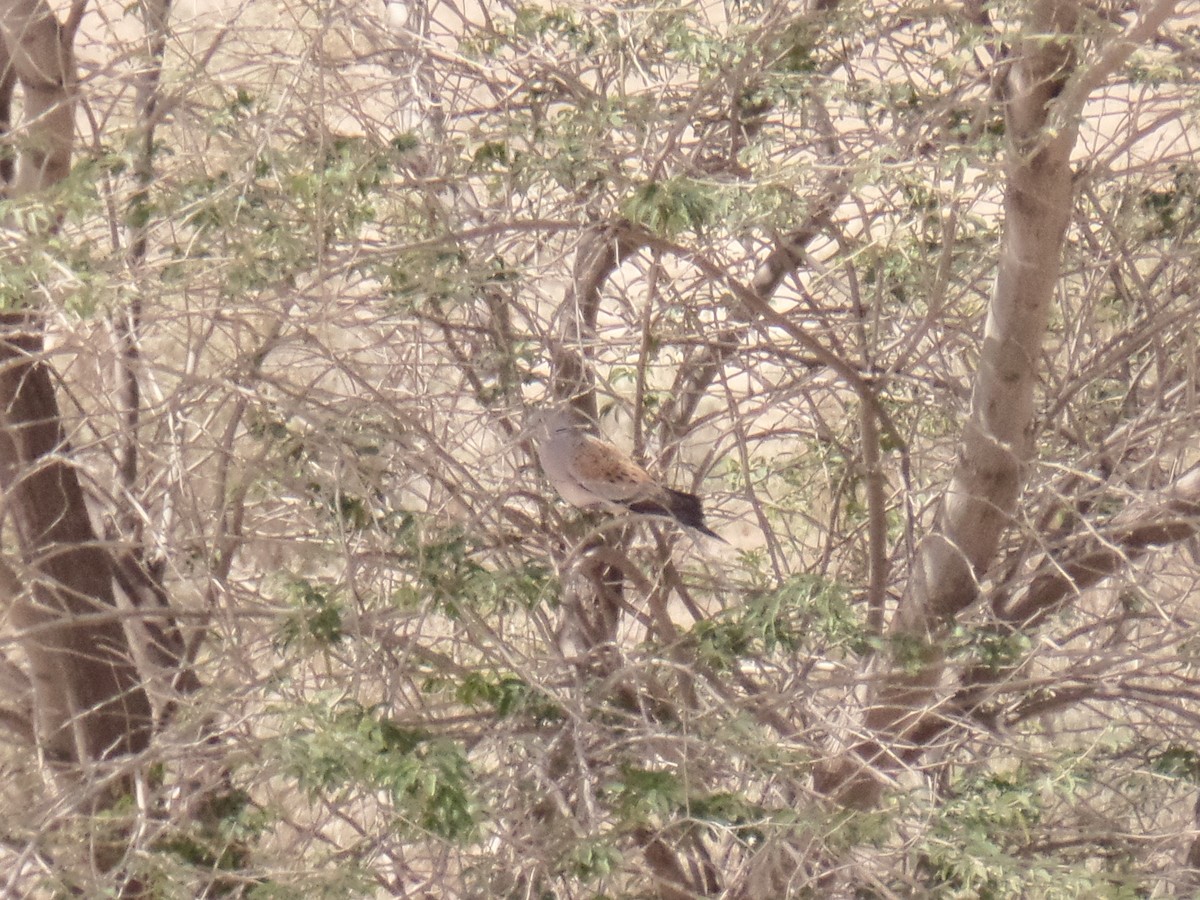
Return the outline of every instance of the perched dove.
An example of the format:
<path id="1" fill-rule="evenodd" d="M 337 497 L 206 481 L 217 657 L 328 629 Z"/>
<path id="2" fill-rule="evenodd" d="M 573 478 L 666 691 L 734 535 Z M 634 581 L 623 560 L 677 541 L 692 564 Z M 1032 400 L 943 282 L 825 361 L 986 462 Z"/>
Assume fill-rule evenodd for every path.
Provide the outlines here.
<path id="1" fill-rule="evenodd" d="M 660 486 L 651 476 L 618 448 L 587 433 L 568 408 L 547 415 L 543 421 L 537 453 L 544 472 L 563 499 L 575 506 L 585 508 L 598 506 L 613 511 L 629 510 L 636 513 L 669 517 L 706 535 L 725 541 L 705 525 L 701 501 L 695 495 Z"/>

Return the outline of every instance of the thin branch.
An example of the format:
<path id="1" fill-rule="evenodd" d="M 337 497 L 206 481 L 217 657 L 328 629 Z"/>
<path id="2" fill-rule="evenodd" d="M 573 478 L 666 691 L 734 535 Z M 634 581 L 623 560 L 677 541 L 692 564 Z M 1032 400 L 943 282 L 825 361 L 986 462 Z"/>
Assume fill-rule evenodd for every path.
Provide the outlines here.
<path id="1" fill-rule="evenodd" d="M 1074 121 L 1080 114 L 1089 97 L 1125 63 L 1135 50 L 1149 42 L 1166 20 L 1174 14 L 1177 0 L 1157 0 L 1141 12 L 1138 19 L 1121 36 L 1108 41 L 1095 62 L 1091 65 L 1074 73 L 1064 87 L 1056 102 L 1052 128 L 1074 128 Z"/>
<path id="2" fill-rule="evenodd" d="M 1051 551 L 1035 572 L 1026 591 L 1010 603 L 996 606 L 994 611 L 1002 623 L 1024 630 L 1037 627 L 1065 601 L 1142 558 L 1154 548 L 1180 542 L 1200 532 L 1200 467 L 1196 467 L 1181 477 L 1159 497 L 1130 508 L 1114 519 L 1111 525 L 1065 553 Z"/>

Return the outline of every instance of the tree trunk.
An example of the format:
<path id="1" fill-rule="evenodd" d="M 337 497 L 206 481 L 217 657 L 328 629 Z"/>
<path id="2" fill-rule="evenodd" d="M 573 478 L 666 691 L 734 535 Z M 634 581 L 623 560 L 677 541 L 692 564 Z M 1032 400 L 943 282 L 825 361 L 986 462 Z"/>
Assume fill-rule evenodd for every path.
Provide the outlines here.
<path id="1" fill-rule="evenodd" d="M 45 360 L 40 318 L 35 311 L 10 311 L 0 314 L 0 483 L 25 565 L 15 573 L 22 588 L 11 599 L 12 617 L 30 662 L 35 702 L 36 734 L 47 758 L 68 767 L 143 750 L 151 734 L 151 708 L 116 609 L 113 590 L 113 560 L 99 543 L 87 511 L 78 475 L 73 467 L 49 368 Z M 42 0 L 11 0 L 0 5 L 0 35 L 24 95 L 26 126 L 18 140 L 19 156 L 9 195 L 19 197 L 45 190 L 65 178 L 70 166 L 75 100 L 75 77 L 71 46 L 74 28 L 62 26 Z"/>
<path id="2" fill-rule="evenodd" d="M 933 530 L 919 547 L 910 580 L 889 631 L 894 642 L 890 667 L 883 673 L 864 718 L 868 736 L 817 775 L 817 786 L 852 808 L 874 807 L 890 777 L 923 753 L 923 738 L 940 730 L 939 702 L 944 664 L 941 640 L 956 617 L 979 597 L 980 581 L 994 561 L 1002 534 L 1012 521 L 1023 482 L 1023 468 L 1033 453 L 1035 384 L 1072 206 L 1070 155 L 1077 135 L 1078 118 L 1086 98 L 1173 12 L 1172 0 L 1149 4 L 1135 25 L 1107 44 L 1090 67 L 1077 72 L 1075 29 L 1080 7 L 1070 0 L 1040 0 L 1031 7 L 1025 38 L 1017 46 L 1006 76 L 1007 187 L 1004 205 L 1004 229 L 996 283 L 988 310 L 978 370 L 957 463 Z"/>
<path id="3" fill-rule="evenodd" d="M 835 766 L 822 773 L 819 784 L 850 807 L 873 807 L 888 776 L 922 750 L 908 741 L 934 709 L 944 665 L 939 640 L 948 624 L 979 596 L 979 584 L 1014 513 L 1022 482 L 1022 468 L 1032 454 L 1034 389 L 1072 203 L 1070 153 L 1077 133 L 1074 120 L 1054 131 L 1046 129 L 1055 97 L 1062 91 L 1075 66 L 1072 34 L 1078 13 L 1075 3 L 1043 0 L 1032 7 L 1027 31 L 1007 74 L 1006 116 L 1008 151 L 1004 230 L 996 283 L 987 314 L 978 370 L 957 463 L 933 530 L 920 545 L 908 586 L 890 628 L 898 659 L 882 678 L 865 718 L 871 738 L 860 742 Z"/>

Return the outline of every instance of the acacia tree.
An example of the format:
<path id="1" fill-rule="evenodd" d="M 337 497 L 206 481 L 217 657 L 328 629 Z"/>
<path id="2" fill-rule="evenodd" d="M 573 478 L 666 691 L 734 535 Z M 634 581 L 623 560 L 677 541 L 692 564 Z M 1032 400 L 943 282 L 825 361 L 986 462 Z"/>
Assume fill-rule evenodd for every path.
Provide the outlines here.
<path id="1" fill-rule="evenodd" d="M 922 754 L 930 719 L 944 719 L 935 702 L 942 669 L 944 629 L 980 597 L 980 582 L 994 562 L 1002 535 L 1011 527 L 1026 468 L 1034 452 L 1035 387 L 1073 201 L 1071 158 L 1084 101 L 1170 14 L 1175 4 L 1161 3 L 1148 7 L 1128 33 L 1112 39 L 1097 59 L 1077 69 L 1079 7 L 1069 3 L 1046 2 L 1033 6 L 1025 35 L 1005 73 L 1006 154 L 1004 224 L 995 288 L 989 304 L 971 402 L 955 467 L 930 534 L 922 540 L 913 563 L 912 575 L 893 619 L 892 633 L 927 644 L 928 657 L 916 666 L 906 665 L 885 679 L 867 718 L 870 729 L 886 734 L 886 751 L 874 737 L 838 764 L 843 769 L 860 764 L 852 757 L 867 753 L 866 764 L 845 786 L 841 774 L 830 779 L 848 803 L 874 805 L 883 782 L 877 778 L 908 754 Z M 1037 610 L 996 610 L 998 623 L 1016 631 L 1028 625 Z M 1078 587 L 1076 578 L 1067 578 L 1063 586 Z M 1073 564 L 1060 557 L 1054 567 Z"/>
<path id="2" fill-rule="evenodd" d="M 45 314 L 31 298 L 9 291 L 4 323 L 2 394 L 4 411 L 2 482 L 19 565 L 4 568 L 13 624 L 29 661 L 28 686 L 32 692 L 31 723 L 14 716 L 15 727 L 33 737 L 48 760 L 76 773 L 87 764 L 144 750 L 151 728 L 150 703 L 115 608 L 114 585 L 137 555 L 123 561 L 101 544 L 91 522 L 43 351 Z M 5 173 L 9 198 L 46 203 L 46 193 L 69 174 L 73 137 L 76 82 L 72 46 L 81 6 L 63 26 L 44 3 L 13 3 L 4 8 L 0 24 L 4 46 L 3 118 L 7 123 L 16 86 L 21 88 L 27 125 L 17 142 L 15 167 L 10 160 Z M 54 228 L 55 209 L 30 217 L 29 239 L 38 240 Z M 9 249 L 7 265 L 20 270 L 22 246 Z"/>
<path id="3" fill-rule="evenodd" d="M 0 24 L 24 118 L 10 134 L 10 234 L 0 478 L 5 488 L 11 645 L 7 804 L 5 888 L 162 895 L 760 896 L 925 893 L 966 896 L 1186 891 L 1195 862 L 1194 611 L 1195 460 L 1193 36 L 1170 2 L 1086 7 L 1062 0 L 915 11 L 904 4 L 555 7 L 389 4 L 376 9 L 298 2 L 169 22 L 166 4 L 144 4 L 136 38 L 109 6 L 74 7 L 61 26 L 45 5 L 12 3 Z M 671 484 L 703 492 L 726 551 L 662 526 L 566 510 L 538 474 L 525 422 L 531 406 L 570 401 Z"/>

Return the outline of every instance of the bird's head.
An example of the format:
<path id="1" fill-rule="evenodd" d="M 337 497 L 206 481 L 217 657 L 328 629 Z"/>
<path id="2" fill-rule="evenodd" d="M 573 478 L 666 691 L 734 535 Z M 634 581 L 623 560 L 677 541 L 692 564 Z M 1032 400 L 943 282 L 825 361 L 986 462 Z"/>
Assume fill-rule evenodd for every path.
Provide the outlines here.
<path id="1" fill-rule="evenodd" d="M 586 428 L 586 418 L 569 404 L 559 404 L 533 409 L 528 416 L 525 432 L 537 439 L 543 439 L 555 434 Z"/>

